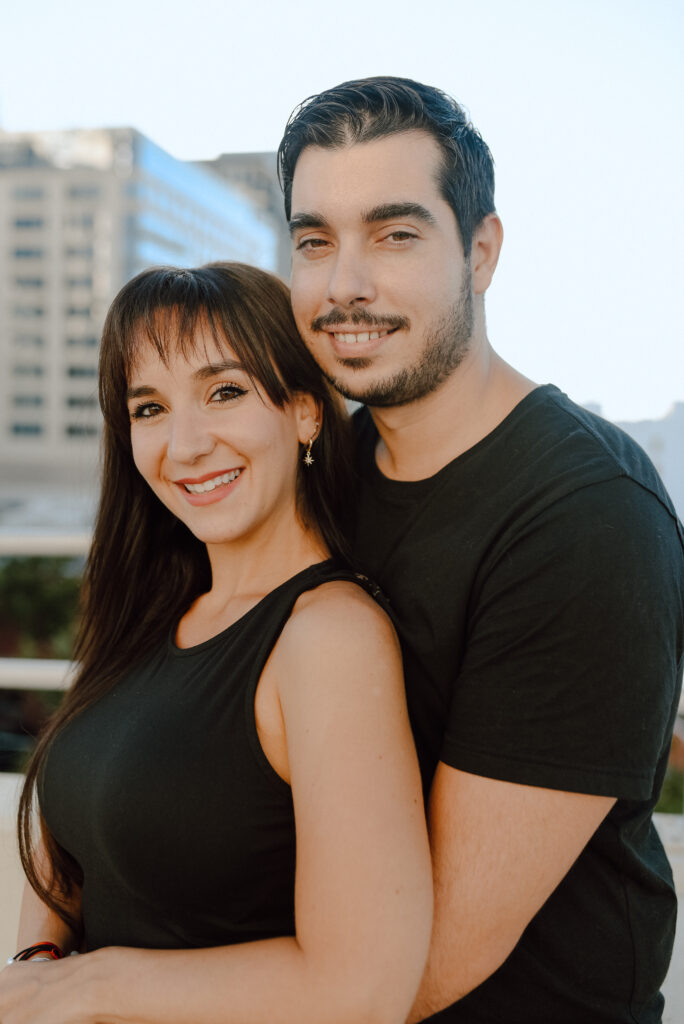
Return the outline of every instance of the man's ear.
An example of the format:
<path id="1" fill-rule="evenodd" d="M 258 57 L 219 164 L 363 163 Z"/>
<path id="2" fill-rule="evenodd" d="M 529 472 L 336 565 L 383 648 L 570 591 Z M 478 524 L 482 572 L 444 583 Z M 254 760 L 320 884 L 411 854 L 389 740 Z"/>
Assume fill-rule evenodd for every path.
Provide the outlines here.
<path id="1" fill-rule="evenodd" d="M 322 412 L 320 404 L 311 394 L 303 392 L 297 392 L 291 400 L 297 421 L 298 438 L 300 443 L 305 444 L 312 438 L 317 438 L 322 420 Z"/>
<path id="2" fill-rule="evenodd" d="M 503 241 L 503 226 L 497 214 L 492 213 L 487 215 L 475 231 L 473 237 L 470 258 L 474 294 L 484 294 L 490 285 L 497 264 Z"/>

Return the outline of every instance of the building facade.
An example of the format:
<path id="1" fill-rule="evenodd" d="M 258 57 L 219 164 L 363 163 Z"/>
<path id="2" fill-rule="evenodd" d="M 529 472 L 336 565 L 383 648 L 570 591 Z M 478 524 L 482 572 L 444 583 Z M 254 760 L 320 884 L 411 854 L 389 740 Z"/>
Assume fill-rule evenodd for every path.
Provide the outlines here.
<path id="1" fill-rule="evenodd" d="M 198 166 L 210 169 L 238 189 L 261 211 L 262 215 L 275 232 L 277 240 L 276 255 L 276 272 L 284 281 L 289 282 L 291 266 L 291 242 L 287 223 L 285 219 L 283 195 L 278 181 L 276 152 L 247 152 L 245 153 L 225 153 L 213 160 L 199 162 Z"/>
<path id="2" fill-rule="evenodd" d="M 648 454 L 663 480 L 680 518 L 684 521 L 684 402 L 675 402 L 667 415 L 660 419 L 617 423 L 621 428 L 631 435 Z"/>
<path id="3" fill-rule="evenodd" d="M 34 133 L 0 133 L 0 473 L 2 481 L 35 481 L 37 474 L 56 484 L 67 466 L 91 474 L 96 457 L 100 425 L 96 386 L 99 338 L 108 304 L 123 283 L 145 267 L 161 264 L 191 266 L 218 259 L 235 259 L 276 270 L 277 234 L 253 202 L 241 192 L 202 167 L 177 160 L 135 130 L 126 128 Z"/>

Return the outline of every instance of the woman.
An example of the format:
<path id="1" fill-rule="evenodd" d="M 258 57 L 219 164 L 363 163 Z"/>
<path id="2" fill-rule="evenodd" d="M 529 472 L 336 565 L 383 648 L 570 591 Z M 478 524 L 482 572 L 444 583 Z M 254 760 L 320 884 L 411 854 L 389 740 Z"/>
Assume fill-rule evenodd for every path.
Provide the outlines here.
<path id="1" fill-rule="evenodd" d="M 344 419 L 293 325 L 286 287 L 266 273 L 238 264 L 214 264 L 197 270 L 150 269 L 124 287 L 109 312 L 101 345 L 100 394 L 105 423 L 102 498 L 84 582 L 84 613 L 76 653 L 80 675 L 40 744 L 29 771 L 20 811 L 22 855 L 28 879 L 19 939 L 27 957 L 86 952 L 51 963 L 14 963 L 0 975 L 1 1024 L 238 1022 L 404 1021 L 417 989 L 429 942 L 431 887 L 419 776 L 404 703 L 399 650 L 387 617 L 344 564 L 341 518 L 351 487 Z M 41 840 L 31 838 L 31 805 L 36 786 L 41 810 Z"/>

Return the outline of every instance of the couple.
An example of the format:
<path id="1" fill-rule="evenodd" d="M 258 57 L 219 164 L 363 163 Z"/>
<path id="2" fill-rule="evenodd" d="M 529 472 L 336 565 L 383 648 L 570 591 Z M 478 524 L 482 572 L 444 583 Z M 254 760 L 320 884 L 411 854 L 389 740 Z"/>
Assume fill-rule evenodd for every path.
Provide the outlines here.
<path id="1" fill-rule="evenodd" d="M 494 204 L 492 156 L 457 104 L 436 89 L 402 79 L 378 78 L 345 84 L 306 101 L 290 120 L 278 154 L 293 249 L 291 313 L 285 288 L 262 272 L 236 264 L 144 272 L 118 294 L 104 327 L 100 385 L 106 432 L 102 500 L 86 577 L 78 679 L 37 750 L 21 803 L 21 832 L 27 885 L 20 930 L 21 957 L 0 976 L 1 1024 L 343 1022 L 423 1020 L 560 1024 L 659 1021 L 677 910 L 670 870 L 650 818 L 666 768 L 684 648 L 684 535 L 661 483 L 644 454 L 621 431 L 577 407 L 553 386 L 537 387 L 498 358 L 486 338 L 484 303 L 503 239 Z M 317 368 L 337 391 L 366 405 L 354 416 L 353 467 L 341 404 Z M 40 837 L 31 838 L 31 802 L 35 790 L 42 810 Z"/>

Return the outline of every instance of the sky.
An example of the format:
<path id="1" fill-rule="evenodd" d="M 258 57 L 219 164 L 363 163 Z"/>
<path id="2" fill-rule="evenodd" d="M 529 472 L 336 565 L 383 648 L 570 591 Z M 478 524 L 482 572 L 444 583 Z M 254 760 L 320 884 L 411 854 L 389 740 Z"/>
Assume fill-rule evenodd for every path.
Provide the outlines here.
<path id="1" fill-rule="evenodd" d="M 210 158 L 226 151 L 275 150 L 290 112 L 306 96 L 350 78 L 381 74 L 410 77 L 439 86 L 464 104 L 495 155 L 498 209 L 504 224 L 506 243 L 487 301 L 488 331 L 495 349 L 538 383 L 554 382 L 579 402 L 598 402 L 607 416 L 616 420 L 660 419 L 684 394 L 683 184 L 684 6 L 677 0 L 431 0 L 350 0 L 335 4 L 311 0 L 276 2 L 118 0 L 105 6 L 88 0 L 37 0 L 24 4 L 0 0 L 0 126 L 9 131 L 132 125 L 181 159 Z"/>

